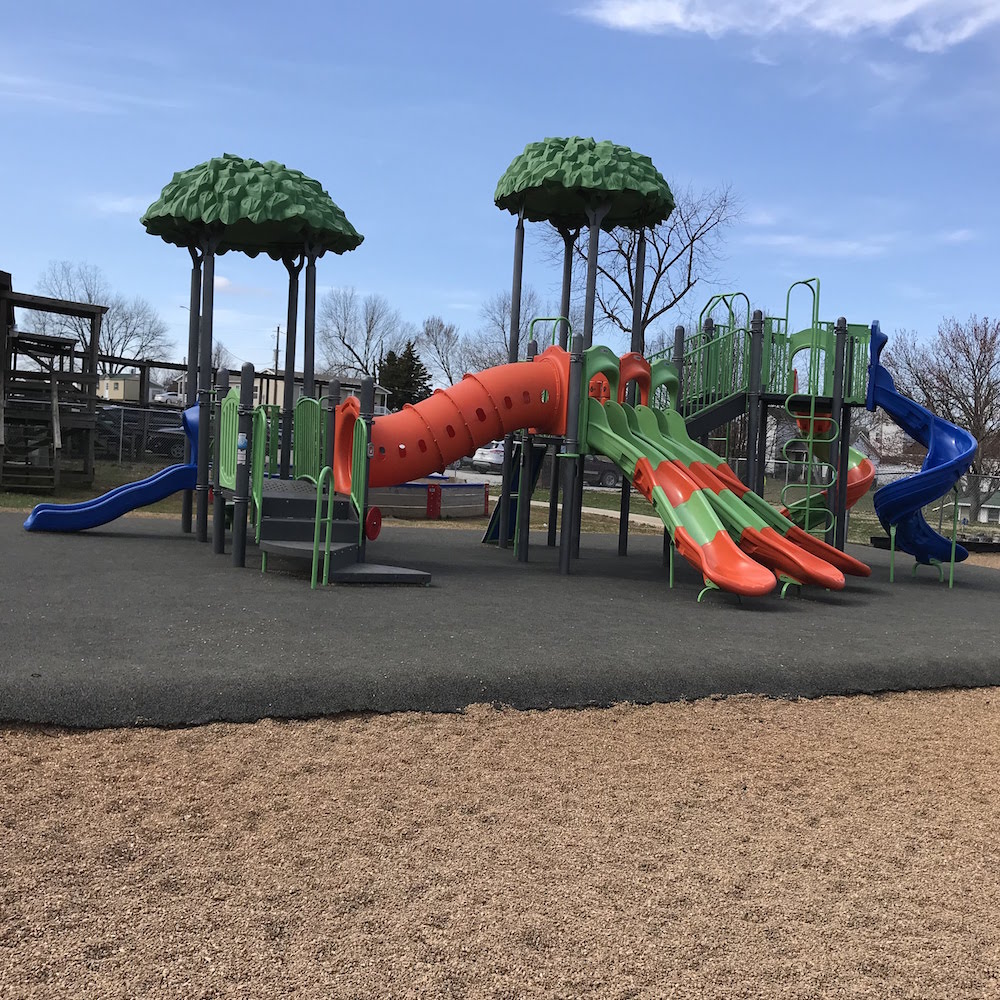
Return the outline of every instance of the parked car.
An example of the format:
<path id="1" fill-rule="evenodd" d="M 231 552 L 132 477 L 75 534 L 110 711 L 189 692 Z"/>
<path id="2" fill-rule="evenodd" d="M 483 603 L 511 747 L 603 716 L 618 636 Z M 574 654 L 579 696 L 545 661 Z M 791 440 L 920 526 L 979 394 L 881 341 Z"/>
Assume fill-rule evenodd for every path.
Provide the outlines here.
<path id="1" fill-rule="evenodd" d="M 494 441 L 487 445 L 476 450 L 471 461 L 472 468 L 478 471 L 488 473 L 501 474 L 504 454 L 503 441 Z"/>
<path id="2" fill-rule="evenodd" d="M 612 488 L 620 487 L 622 480 L 621 470 L 609 459 L 600 455 L 586 455 L 584 463 L 583 479 L 585 485 Z M 548 454 L 543 462 L 539 478 L 541 484 L 548 483 L 551 475 L 551 461 Z"/>
<path id="3" fill-rule="evenodd" d="M 157 393 L 153 396 L 153 402 L 165 403 L 170 405 L 183 407 L 186 403 L 184 394 L 177 392 L 165 391 Z"/>

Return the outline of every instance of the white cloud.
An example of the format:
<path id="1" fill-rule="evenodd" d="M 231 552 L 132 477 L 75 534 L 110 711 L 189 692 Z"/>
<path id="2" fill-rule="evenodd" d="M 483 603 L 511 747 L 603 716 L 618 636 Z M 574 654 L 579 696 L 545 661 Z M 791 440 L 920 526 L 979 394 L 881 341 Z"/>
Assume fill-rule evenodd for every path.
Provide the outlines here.
<path id="1" fill-rule="evenodd" d="M 870 258 L 884 255 L 895 241 L 895 237 L 888 235 L 877 235 L 862 239 L 844 239 L 797 233 L 750 233 L 743 238 L 743 242 L 748 245 L 769 248 L 795 257 L 824 258 Z"/>
<path id="2" fill-rule="evenodd" d="M 141 216 L 150 205 L 154 199 L 135 196 L 107 195 L 93 195 L 85 198 L 85 203 L 88 208 L 100 215 L 122 215 Z"/>
<path id="3" fill-rule="evenodd" d="M 940 242 L 948 244 L 959 244 L 971 241 L 976 238 L 976 234 L 972 229 L 966 228 L 959 228 L 948 231 L 939 234 L 938 238 Z"/>
<path id="4" fill-rule="evenodd" d="M 92 114 L 118 114 L 137 109 L 176 109 L 184 106 L 172 98 L 150 98 L 125 90 L 116 91 L 89 86 L 75 81 L 50 79 L 11 73 L 0 73 L 0 104 L 39 106 Z"/>
<path id="5" fill-rule="evenodd" d="M 747 225 L 755 227 L 767 227 L 776 225 L 778 218 L 777 212 L 766 209 L 760 208 L 758 209 L 752 209 L 745 214 L 743 220 Z"/>
<path id="6" fill-rule="evenodd" d="M 1000 22 L 1000 5 L 994 0 L 591 0 L 578 12 L 587 18 L 615 29 L 654 33 L 673 31 L 704 34 L 714 38 L 731 32 L 757 37 L 800 29 L 843 38 L 870 32 L 902 37 L 903 44 L 919 53 L 945 51 Z"/>
<path id="7" fill-rule="evenodd" d="M 272 289 L 257 286 L 238 283 L 223 275 L 216 274 L 214 278 L 214 291 L 234 295 L 252 296 L 271 295 Z"/>
<path id="8" fill-rule="evenodd" d="M 765 53 L 758 47 L 754 47 L 751 52 L 751 59 L 755 64 L 767 67 L 774 67 L 779 65 L 778 61 Z"/>

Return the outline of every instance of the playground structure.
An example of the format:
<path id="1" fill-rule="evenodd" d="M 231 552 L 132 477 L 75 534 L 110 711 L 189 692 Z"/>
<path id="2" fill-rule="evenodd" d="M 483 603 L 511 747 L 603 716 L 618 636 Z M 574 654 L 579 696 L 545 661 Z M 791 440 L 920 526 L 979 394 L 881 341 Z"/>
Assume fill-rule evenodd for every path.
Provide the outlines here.
<path id="1" fill-rule="evenodd" d="M 190 371 L 186 426 L 191 459 L 144 481 L 73 508 L 40 505 L 25 524 L 31 530 L 75 530 L 95 526 L 179 489 L 197 491 L 197 540 L 208 541 L 208 491 L 213 490 L 213 542 L 217 553 L 225 549 L 227 503 L 233 507 L 233 563 L 244 566 L 249 525 L 267 566 L 268 554 L 311 560 L 313 585 L 330 582 L 427 582 L 427 574 L 367 563 L 366 544 L 378 537 L 381 516 L 370 491 L 396 488 L 438 472 L 492 439 L 506 441 L 502 490 L 485 539 L 529 559 L 529 502 L 546 449 L 554 452 L 547 545 L 554 546 L 559 502 L 559 569 L 566 574 L 579 554 L 583 456 L 596 453 L 613 460 L 623 476 L 619 553 L 626 554 L 630 489 L 642 494 L 662 520 L 672 585 L 674 552 L 699 570 L 705 588 L 750 596 L 807 585 L 840 590 L 847 575 L 868 576 L 868 566 L 844 552 L 847 513 L 875 478 L 872 463 L 850 446 L 851 407 L 881 406 L 931 449 L 915 482 L 876 494 L 876 509 L 894 544 L 923 564 L 940 564 L 948 542 L 927 526 L 920 507 L 953 487 L 975 453 L 975 441 L 911 402 L 901 400 L 879 361 L 879 328 L 819 320 L 819 280 L 798 281 L 789 290 L 784 317 L 765 317 L 743 293 L 715 296 L 689 337 L 678 327 L 671 355 L 645 358 L 640 318 L 645 229 L 671 214 L 674 198 L 649 159 L 609 143 L 572 139 L 530 144 L 500 180 L 494 201 L 517 216 L 509 363 L 473 374 L 402 411 L 375 419 L 373 380 L 363 379 L 360 396 L 341 401 L 339 384 L 313 399 L 312 350 L 316 256 L 355 248 L 362 239 L 317 183 L 281 166 L 225 157 L 177 175 L 143 219 L 148 230 L 189 249 L 192 257 L 192 358 L 201 356 L 197 372 Z M 214 387 L 209 381 L 213 256 L 228 250 L 270 254 L 290 271 L 288 351 L 293 352 L 298 270 L 307 259 L 306 393 L 292 409 L 287 379 L 285 407 L 253 407 L 253 366 L 244 366 L 240 388 L 230 388 L 226 371 Z M 517 339 L 525 219 L 554 224 L 565 240 L 562 315 L 551 319 L 553 343 L 542 350 L 534 337 L 522 362 Z M 593 342 L 597 242 L 602 227 L 637 229 L 632 350 L 620 357 Z M 780 511 L 762 497 L 769 407 L 780 407 L 793 423 L 804 475 L 782 491 Z M 305 218 L 265 219 L 256 215 L 227 222 L 226 197 L 286 186 L 289 177 L 310 205 Z M 590 234 L 584 333 L 574 334 L 567 319 L 573 247 L 582 228 Z M 812 294 L 811 318 L 803 330 L 790 330 L 791 293 L 800 286 Z M 742 481 L 727 460 L 736 449 L 745 453 Z M 966 553 L 951 540 L 951 566 Z M 196 203 L 184 196 L 188 182 L 200 193 Z M 190 505 L 181 522 L 190 529 Z"/>

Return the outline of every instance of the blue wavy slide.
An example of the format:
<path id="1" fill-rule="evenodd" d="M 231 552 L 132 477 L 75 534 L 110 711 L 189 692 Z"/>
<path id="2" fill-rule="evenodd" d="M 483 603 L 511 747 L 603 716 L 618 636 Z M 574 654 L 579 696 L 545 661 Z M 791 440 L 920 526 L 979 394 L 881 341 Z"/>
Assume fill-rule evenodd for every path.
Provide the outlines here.
<path id="1" fill-rule="evenodd" d="M 191 407 L 182 414 L 182 423 L 192 447 L 192 463 L 171 466 L 145 479 L 120 486 L 97 498 L 73 504 L 40 504 L 33 509 L 24 523 L 24 529 L 31 531 L 72 532 L 95 527 L 109 522 L 132 510 L 157 502 L 177 492 L 195 487 L 197 476 L 197 443 L 198 407 Z"/>
<path id="2" fill-rule="evenodd" d="M 873 495 L 875 511 L 883 528 L 888 532 L 891 526 L 896 525 L 896 548 L 914 556 L 918 563 L 947 562 L 951 559 L 952 543 L 929 526 L 922 513 L 922 508 L 947 494 L 970 467 L 978 447 L 976 439 L 968 432 L 937 416 L 897 391 L 890 373 L 881 365 L 880 355 L 888 339 L 875 321 L 871 331 L 871 356 L 866 407 L 871 411 L 880 406 L 906 434 L 929 450 L 920 472 L 882 487 Z M 960 562 L 968 557 L 967 549 L 956 544 L 955 559 Z"/>

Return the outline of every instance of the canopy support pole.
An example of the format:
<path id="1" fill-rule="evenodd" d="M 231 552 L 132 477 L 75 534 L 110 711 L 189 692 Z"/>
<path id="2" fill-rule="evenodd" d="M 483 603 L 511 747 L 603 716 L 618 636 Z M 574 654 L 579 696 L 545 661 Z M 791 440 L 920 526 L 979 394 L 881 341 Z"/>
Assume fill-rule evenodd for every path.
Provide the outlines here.
<path id="1" fill-rule="evenodd" d="M 189 322 L 185 395 L 186 407 L 197 404 L 199 335 L 202 285 L 202 265 L 203 255 L 198 247 L 188 247 L 192 262 L 189 303 Z M 181 530 L 185 533 L 192 533 L 193 497 L 193 490 L 184 490 L 182 496 Z M 184 440 L 184 462 L 189 465 L 192 459 L 191 444 L 186 434 Z"/>
<path id="2" fill-rule="evenodd" d="M 524 237 L 524 211 L 523 206 L 519 209 L 515 235 L 513 275 L 510 308 L 510 320 L 508 362 L 512 364 L 517 362 L 519 354 L 519 338 L 523 267 Z M 498 543 L 500 549 L 509 548 L 509 527 L 512 483 L 514 434 L 509 432 L 504 436 L 504 451 L 500 505 L 500 525 Z M 524 483 L 520 485 L 518 502 L 530 502 L 530 497 L 522 496 Z"/>
<path id="3" fill-rule="evenodd" d="M 559 324 L 558 335 L 558 345 L 567 350 L 569 333 L 569 317 L 574 250 L 576 241 L 580 232 L 579 228 L 571 230 L 567 227 L 557 226 L 557 230 L 562 237 L 564 244 L 563 266 L 560 308 L 560 315 L 565 320 Z M 551 448 L 551 466 L 549 490 L 549 506 L 547 542 L 548 547 L 555 547 L 557 536 L 557 523 L 559 507 L 559 495 L 561 480 L 558 456 L 561 447 L 557 444 Z"/>
<path id="4" fill-rule="evenodd" d="M 586 284 L 583 342 L 584 352 L 592 346 L 595 321 L 596 291 L 598 264 L 599 241 L 601 225 L 610 208 L 610 203 L 604 202 L 592 208 L 587 209 L 588 225 L 588 266 Z M 586 441 L 580 441 L 577 450 L 580 456 L 575 460 L 578 466 L 576 480 L 576 491 L 573 501 L 574 510 L 572 546 L 572 558 L 579 558 L 583 496 L 584 455 L 587 447 Z M 583 386 L 581 390 L 581 405 L 586 405 L 585 398 L 589 387 Z"/>
<path id="5" fill-rule="evenodd" d="M 631 352 L 643 355 L 645 350 L 643 321 L 644 305 L 644 277 L 646 250 L 646 241 L 645 228 L 641 227 L 638 234 L 635 257 L 635 270 L 632 286 L 633 310 L 631 334 Z M 627 556 L 630 506 L 630 497 L 631 485 L 627 477 L 623 476 L 621 487 L 619 535 L 618 550 L 619 556 Z M 634 381 L 626 387 L 626 404 L 634 407 L 636 403 L 636 387 Z"/>
<path id="6" fill-rule="evenodd" d="M 218 242 L 215 238 L 206 238 L 203 247 L 203 268 L 200 346 L 198 372 L 198 444 L 196 493 L 196 539 L 200 542 L 208 542 L 208 503 L 209 481 L 212 365 L 215 253 Z"/>
<path id="7" fill-rule="evenodd" d="M 305 248 L 306 261 L 305 276 L 304 355 L 304 369 L 303 394 L 310 398 L 315 398 L 315 331 L 316 307 L 316 264 L 317 254 L 315 249 L 307 244 Z"/>
<path id="8" fill-rule="evenodd" d="M 289 275 L 289 285 L 286 330 L 286 346 L 284 364 L 284 374 L 281 445 L 280 450 L 279 473 L 281 480 L 290 478 L 293 421 L 294 417 L 295 361 L 299 282 L 298 277 L 303 265 L 303 258 L 301 254 L 296 257 L 286 257 L 282 259 Z"/>

